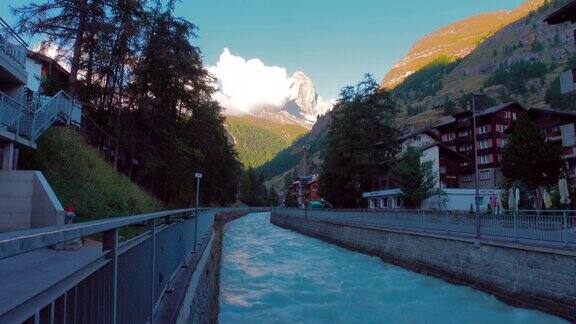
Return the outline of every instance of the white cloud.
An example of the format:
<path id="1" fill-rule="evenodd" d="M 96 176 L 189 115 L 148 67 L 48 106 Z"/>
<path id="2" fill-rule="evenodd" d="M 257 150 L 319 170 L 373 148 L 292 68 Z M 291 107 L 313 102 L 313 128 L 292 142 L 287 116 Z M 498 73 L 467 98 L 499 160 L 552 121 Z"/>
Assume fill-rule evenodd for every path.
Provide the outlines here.
<path id="1" fill-rule="evenodd" d="M 236 115 L 255 114 L 259 113 L 263 109 L 279 110 L 284 107 L 290 95 L 290 86 L 294 80 L 288 76 L 285 68 L 274 66 L 267 66 L 260 60 L 256 58 L 248 60 L 230 53 L 229 49 L 225 48 L 220 56 L 216 65 L 208 67 L 209 72 L 217 79 L 217 92 L 214 97 L 224 108 L 226 114 Z"/>

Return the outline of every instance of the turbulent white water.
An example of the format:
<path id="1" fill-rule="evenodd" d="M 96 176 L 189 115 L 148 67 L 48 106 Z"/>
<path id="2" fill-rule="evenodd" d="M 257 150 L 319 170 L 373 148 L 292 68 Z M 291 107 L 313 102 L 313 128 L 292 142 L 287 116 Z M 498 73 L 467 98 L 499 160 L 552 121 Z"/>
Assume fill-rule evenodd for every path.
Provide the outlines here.
<path id="1" fill-rule="evenodd" d="M 295 322 L 318 323 L 546 323 L 563 323 L 561 319 L 537 311 L 515 308 L 502 303 L 492 296 L 467 287 L 451 285 L 441 280 L 415 273 L 383 262 L 378 258 L 357 253 L 269 224 L 269 214 L 253 214 L 231 223 L 225 235 L 222 265 L 219 319 L 221 323 L 286 323 Z"/>

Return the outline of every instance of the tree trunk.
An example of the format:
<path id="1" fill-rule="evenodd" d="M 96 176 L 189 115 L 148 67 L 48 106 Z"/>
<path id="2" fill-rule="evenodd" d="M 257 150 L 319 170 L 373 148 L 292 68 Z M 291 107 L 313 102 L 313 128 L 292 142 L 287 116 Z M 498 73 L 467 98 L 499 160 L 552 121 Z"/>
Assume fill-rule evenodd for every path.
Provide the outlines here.
<path id="1" fill-rule="evenodd" d="M 71 69 L 69 77 L 70 89 L 70 95 L 73 99 L 76 94 L 76 85 L 81 55 L 82 44 L 84 35 L 84 32 L 86 28 L 87 14 L 87 0 L 82 0 L 80 7 L 79 14 L 79 21 L 78 28 L 76 32 L 76 38 L 74 44 L 74 50 L 71 65 Z"/>

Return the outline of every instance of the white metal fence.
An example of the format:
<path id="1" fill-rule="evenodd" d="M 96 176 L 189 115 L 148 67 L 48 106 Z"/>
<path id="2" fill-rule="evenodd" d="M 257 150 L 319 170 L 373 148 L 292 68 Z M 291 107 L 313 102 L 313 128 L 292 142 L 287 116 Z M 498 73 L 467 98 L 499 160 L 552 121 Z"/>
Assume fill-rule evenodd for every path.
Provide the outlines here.
<path id="1" fill-rule="evenodd" d="M 102 234 L 102 252 L 99 257 L 67 277 L 55 283 L 46 290 L 31 292 L 27 292 L 27 299 L 20 300 L 21 296 L 11 296 L 4 301 L 4 296 L 0 290 L 0 323 L 143 323 L 150 322 L 163 295 L 167 290 L 177 270 L 199 249 L 207 244 L 212 234 L 215 215 L 221 212 L 232 211 L 255 211 L 260 209 L 240 208 L 214 208 L 210 209 L 186 209 L 131 216 L 5 233 L 0 233 L 0 260 L 77 238 Z M 144 233 L 124 242 L 119 242 L 119 228 L 139 224 L 147 227 Z"/>
<path id="2" fill-rule="evenodd" d="M 309 209 L 284 209 L 276 208 L 275 213 L 298 217 L 306 217 L 318 220 L 338 222 L 362 226 L 391 228 L 467 237 L 477 237 L 476 215 L 467 211 L 434 211 L 412 210 L 331 210 Z M 550 210 L 542 211 L 527 210 L 523 211 L 506 212 L 498 214 L 492 213 L 480 213 L 480 238 L 501 240 L 533 245 L 558 247 L 576 249 L 576 211 L 564 210 L 554 211 Z"/>

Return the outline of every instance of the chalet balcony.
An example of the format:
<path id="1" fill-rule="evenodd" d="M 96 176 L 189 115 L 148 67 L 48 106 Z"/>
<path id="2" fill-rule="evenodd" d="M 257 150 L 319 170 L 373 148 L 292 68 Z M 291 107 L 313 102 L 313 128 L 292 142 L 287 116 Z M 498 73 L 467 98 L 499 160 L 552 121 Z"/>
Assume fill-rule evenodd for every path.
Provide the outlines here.
<path id="1" fill-rule="evenodd" d="M 561 90 L 562 94 L 569 94 L 576 93 L 576 69 L 572 69 L 567 71 L 566 71 L 561 74 L 560 77 Z"/>
<path id="2" fill-rule="evenodd" d="M 576 147 L 574 146 L 570 147 L 567 147 L 563 148 L 563 159 L 571 159 L 576 158 Z"/>
<path id="3" fill-rule="evenodd" d="M 17 35 L 5 21 L 0 18 L 0 84 L 4 83 L 20 85 L 23 85 L 27 83 L 26 61 L 27 51 L 26 43 Z"/>
<path id="4" fill-rule="evenodd" d="M 468 128 L 472 126 L 472 122 L 470 120 L 466 120 L 466 121 L 456 123 L 455 125 L 456 129 L 459 129 Z"/>

